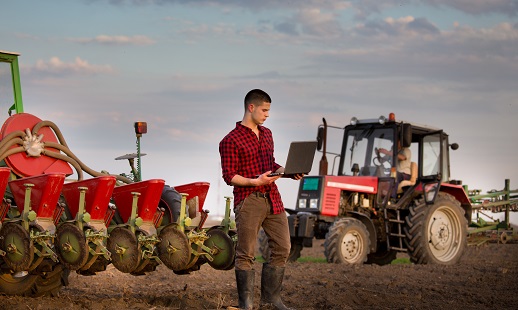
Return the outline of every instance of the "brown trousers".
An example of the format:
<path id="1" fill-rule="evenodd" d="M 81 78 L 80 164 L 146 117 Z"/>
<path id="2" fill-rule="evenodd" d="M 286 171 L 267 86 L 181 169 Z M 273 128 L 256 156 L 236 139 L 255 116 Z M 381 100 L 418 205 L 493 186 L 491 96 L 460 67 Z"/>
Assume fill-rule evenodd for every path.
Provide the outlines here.
<path id="1" fill-rule="evenodd" d="M 272 207 L 268 197 L 262 197 L 254 193 L 246 198 L 234 208 L 237 232 L 237 239 L 235 267 L 238 270 L 249 270 L 253 269 L 253 263 L 255 259 L 255 253 L 259 229 L 262 227 L 269 239 L 269 246 L 271 253 L 269 264 L 275 267 L 284 267 L 286 263 L 290 250 L 291 245 L 287 217 L 285 213 L 277 214 L 272 214 Z"/>

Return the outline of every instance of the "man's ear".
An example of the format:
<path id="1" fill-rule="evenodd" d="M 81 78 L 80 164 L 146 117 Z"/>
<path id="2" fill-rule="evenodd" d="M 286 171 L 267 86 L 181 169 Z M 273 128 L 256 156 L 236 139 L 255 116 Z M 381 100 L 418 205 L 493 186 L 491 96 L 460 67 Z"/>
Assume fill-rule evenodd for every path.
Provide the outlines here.
<path id="1" fill-rule="evenodd" d="M 248 112 L 252 113 L 254 108 L 254 104 L 252 103 L 250 103 L 247 107 Z"/>

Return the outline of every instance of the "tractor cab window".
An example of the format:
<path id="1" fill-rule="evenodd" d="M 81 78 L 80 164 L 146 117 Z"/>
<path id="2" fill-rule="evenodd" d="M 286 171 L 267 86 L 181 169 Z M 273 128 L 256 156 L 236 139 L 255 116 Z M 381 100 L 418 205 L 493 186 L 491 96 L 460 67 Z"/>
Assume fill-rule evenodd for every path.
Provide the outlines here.
<path id="1" fill-rule="evenodd" d="M 382 149 L 393 150 L 394 146 L 393 140 L 394 134 L 392 128 L 376 128 L 372 127 L 353 129 L 347 131 L 344 137 L 346 139 L 345 148 L 342 152 L 340 171 L 342 175 L 352 175 L 353 166 L 358 166 L 359 170 L 359 175 L 364 176 L 377 176 L 381 177 L 390 175 L 390 169 L 393 163 L 393 156 L 388 156 L 381 153 L 377 150 Z"/>
<path id="2" fill-rule="evenodd" d="M 425 176 L 439 175 L 441 172 L 441 133 L 424 136 L 423 138 L 422 149 L 423 162 L 422 167 L 422 175 Z"/>
<path id="3" fill-rule="evenodd" d="M 6 115 L 9 108 L 13 105 L 14 101 L 13 86 L 12 82 L 11 67 L 10 63 L 4 62 L 0 62 L 0 112 L 2 115 Z"/>

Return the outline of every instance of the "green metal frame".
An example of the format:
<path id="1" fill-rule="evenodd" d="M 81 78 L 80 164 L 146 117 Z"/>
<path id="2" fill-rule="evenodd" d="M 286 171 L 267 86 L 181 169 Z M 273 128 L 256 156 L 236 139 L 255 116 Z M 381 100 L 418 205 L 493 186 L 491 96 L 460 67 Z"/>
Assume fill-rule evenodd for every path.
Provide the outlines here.
<path id="1" fill-rule="evenodd" d="M 24 113 L 21 88 L 20 75 L 19 71 L 18 58 L 19 54 L 17 53 L 2 51 L 0 51 L 0 62 L 10 63 L 11 71 L 14 100 L 13 105 L 9 108 L 8 112 L 10 116 L 13 109 L 17 113 Z"/>
<path id="2" fill-rule="evenodd" d="M 486 194 L 480 194 L 480 190 L 468 191 L 467 186 L 464 187 L 472 204 L 473 210 L 477 212 L 477 219 L 468 225 L 472 228 L 468 230 L 468 234 L 472 236 L 481 233 L 494 231 L 498 232 L 509 233 L 509 238 L 513 239 L 517 238 L 516 234 L 513 229 L 510 223 L 510 219 L 511 205 L 515 205 L 518 204 L 518 190 L 510 190 L 510 180 L 506 178 L 505 182 L 504 189 L 500 191 L 493 191 Z M 496 208 L 504 212 L 504 221 L 494 220 L 488 215 L 484 213 L 484 210 L 491 210 Z M 486 221 L 478 215 L 481 214 L 494 221 Z M 476 238 L 480 244 L 488 240 L 485 238 Z"/>

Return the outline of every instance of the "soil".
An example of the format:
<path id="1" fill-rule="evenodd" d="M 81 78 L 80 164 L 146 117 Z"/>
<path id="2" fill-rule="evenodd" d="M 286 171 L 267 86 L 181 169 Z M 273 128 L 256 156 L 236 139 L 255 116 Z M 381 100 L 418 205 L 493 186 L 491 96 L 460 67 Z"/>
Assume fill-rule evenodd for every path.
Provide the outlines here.
<path id="1" fill-rule="evenodd" d="M 397 264 L 383 266 L 371 265 L 350 266 L 311 261 L 291 263 L 287 266 L 282 296 L 285 304 L 296 309 L 492 309 L 518 309 L 518 244 L 485 243 L 481 246 L 469 247 L 459 264 L 452 266 Z M 161 265 L 155 272 L 137 277 L 122 273 L 110 265 L 106 271 L 87 277 L 72 273 L 69 278 L 69 284 L 60 291 L 59 297 L 26 298 L 15 296 L 0 296 L 0 308 L 9 309 L 200 309 L 223 309 L 237 305 L 237 297 L 234 270 L 225 271 L 215 270 L 206 263 L 200 270 L 187 275 L 178 275 Z M 302 257 L 324 258 L 323 241 L 315 240 L 313 247 L 302 249 Z M 256 280 L 255 305 L 258 308 L 260 283 Z M 256 279 L 260 278 L 261 262 L 256 262 Z M 402 253 L 397 257 L 406 257 Z"/>

